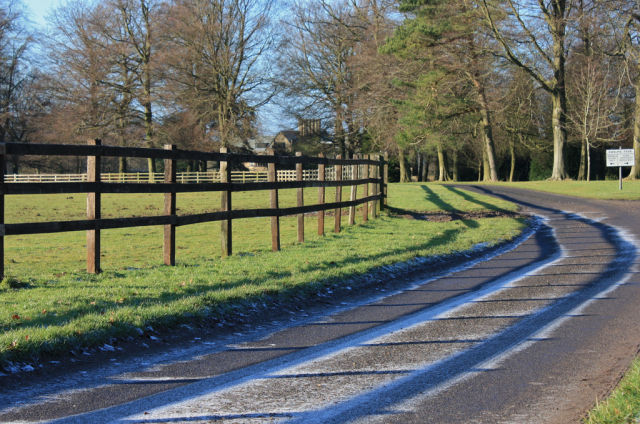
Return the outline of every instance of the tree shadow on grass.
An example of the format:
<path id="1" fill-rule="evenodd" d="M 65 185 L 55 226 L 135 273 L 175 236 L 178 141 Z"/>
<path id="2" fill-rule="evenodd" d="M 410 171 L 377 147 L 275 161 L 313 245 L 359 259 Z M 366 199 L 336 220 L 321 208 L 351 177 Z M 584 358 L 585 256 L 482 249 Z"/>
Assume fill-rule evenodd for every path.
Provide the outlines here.
<path id="1" fill-rule="evenodd" d="M 156 304 L 168 305 L 188 297 L 197 296 L 203 300 L 203 306 L 218 306 L 224 309 L 230 308 L 233 303 L 249 303 L 261 300 L 266 296 L 286 296 L 304 292 L 304 285 L 286 286 L 293 276 L 291 271 L 265 269 L 262 278 L 246 277 L 238 278 L 234 275 L 224 275 L 225 281 L 221 281 L 223 276 L 211 276 L 214 281 L 198 284 L 188 284 L 182 288 L 177 280 L 175 288 L 170 287 L 154 296 L 132 296 L 112 301 L 98 301 L 92 305 L 89 298 L 84 305 L 56 312 L 56 316 L 42 315 L 1 326 L 0 331 L 35 328 L 46 326 L 59 326 L 67 324 L 81 317 L 91 315 L 109 315 L 125 308 L 142 308 Z M 340 260 L 321 260 L 298 269 L 297 273 L 302 275 L 301 279 L 311 282 L 315 280 L 314 273 L 366 262 L 373 263 L 365 272 L 375 269 L 379 261 L 388 257 L 400 256 L 416 250 L 425 250 L 449 243 L 459 235 L 464 229 L 449 229 L 424 243 L 400 248 L 386 250 L 368 255 L 362 255 L 355 250 Z M 256 288 L 257 293 L 248 296 L 244 294 L 230 295 L 228 299 L 216 298 L 215 294 L 245 286 Z M 329 277 L 323 280 L 314 282 L 314 286 L 331 283 L 339 279 L 347 278 L 351 275 L 339 275 Z M 181 321 L 182 313 L 163 315 L 163 322 Z M 113 323 L 102 330 L 112 334 L 112 327 L 117 324 Z M 117 322 L 126 326 L 127 322 Z M 93 284 L 100 284 L 98 279 Z M 303 274 L 311 274 L 307 278 Z"/>
<path id="2" fill-rule="evenodd" d="M 485 208 L 489 210 L 503 212 L 509 212 L 504 209 L 490 203 L 479 200 L 476 198 L 455 187 L 447 185 L 444 185 L 443 187 L 461 197 L 465 200 L 469 202 L 474 203 Z"/>
<path id="3" fill-rule="evenodd" d="M 431 202 L 437 206 L 441 209 L 450 212 L 453 219 L 458 220 L 463 223 L 466 227 L 471 228 L 478 228 L 479 224 L 474 220 L 468 219 L 464 219 L 461 215 L 461 211 L 449 203 L 445 201 L 438 195 L 426 185 L 421 185 L 421 188 L 425 191 L 427 195 L 426 199 Z"/>

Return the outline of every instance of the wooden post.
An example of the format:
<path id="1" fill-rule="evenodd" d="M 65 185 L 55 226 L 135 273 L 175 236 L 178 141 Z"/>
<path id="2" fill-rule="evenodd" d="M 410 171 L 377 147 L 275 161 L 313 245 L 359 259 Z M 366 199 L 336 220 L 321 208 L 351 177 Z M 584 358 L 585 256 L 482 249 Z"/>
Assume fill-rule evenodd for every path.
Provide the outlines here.
<path id="1" fill-rule="evenodd" d="M 4 279 L 5 273 L 4 262 L 4 238 L 5 232 L 4 228 L 5 220 L 5 190 L 4 183 L 5 185 L 6 162 L 6 148 L 4 142 L 0 146 L 0 224 L 2 228 L 0 232 L 0 280 Z"/>
<path id="2" fill-rule="evenodd" d="M 326 211 L 322 210 L 318 212 L 318 235 L 323 236 L 324 234 L 324 224 L 325 212 Z M 325 182 L 325 165 L 321 162 L 318 166 L 318 181 Z M 325 201 L 325 189 L 324 185 L 319 187 L 318 196 L 318 205 L 324 205 Z M 318 156 L 321 158 L 324 158 L 324 156 L 321 152 Z"/>
<path id="3" fill-rule="evenodd" d="M 337 208 L 335 211 L 334 229 L 335 233 L 339 233 L 341 230 L 341 208 Z M 341 163 L 340 165 L 335 165 L 334 170 L 335 168 L 335 181 L 342 181 L 342 167 Z M 336 190 L 336 202 L 342 202 L 342 187 L 337 185 Z M 342 159 L 342 155 L 337 155 L 336 159 L 340 160 Z"/>
<path id="4" fill-rule="evenodd" d="M 303 243 L 304 241 L 304 213 L 298 214 L 297 221 L 298 242 Z M 302 162 L 296 162 L 296 179 L 299 183 L 303 181 L 303 166 Z M 300 207 L 304 206 L 304 192 L 302 187 L 297 189 L 297 206 Z M 301 157 L 303 153 L 299 152 L 296 152 L 296 157 Z"/>
<path id="5" fill-rule="evenodd" d="M 374 220 L 377 216 L 377 209 L 378 201 L 374 199 L 371 202 L 371 216 Z M 379 195 L 378 189 L 380 184 L 372 183 L 372 184 L 371 194 L 375 196 Z M 375 179 L 378 177 L 378 166 L 373 165 L 370 169 L 371 169 L 372 178 Z M 377 160 L 377 155 L 370 155 L 370 159 Z"/>
<path id="6" fill-rule="evenodd" d="M 230 218 L 221 221 L 221 253 L 222 257 L 226 257 L 232 255 L 232 219 Z M 231 167 L 228 161 L 220 161 L 220 177 L 221 183 L 231 183 Z M 232 190 L 226 190 L 221 192 L 221 211 L 232 211 Z M 229 150 L 225 147 L 220 148 L 220 153 L 227 153 Z"/>
<path id="7" fill-rule="evenodd" d="M 278 215 L 279 211 L 278 190 L 276 189 L 272 189 L 270 195 L 270 205 L 273 210 L 274 216 L 271 217 L 272 248 L 273 251 L 280 251 L 280 224 Z M 268 181 L 273 183 L 277 182 L 277 168 L 275 163 L 268 163 Z M 268 149 L 267 153 L 272 156 L 276 156 L 273 149 Z"/>
<path id="8" fill-rule="evenodd" d="M 365 202 L 362 204 L 363 222 L 367 222 L 368 220 L 368 202 Z M 369 178 L 369 165 L 364 163 L 363 168 L 363 172 L 362 174 L 364 178 Z M 363 187 L 363 197 L 365 198 L 369 196 L 369 183 L 365 183 Z M 363 155 L 363 159 L 368 159 L 368 155 Z"/>
<path id="9" fill-rule="evenodd" d="M 388 204 L 387 202 L 388 192 L 388 164 L 389 156 L 388 152 L 385 152 L 384 155 L 383 174 L 382 172 L 383 178 L 383 182 L 382 180 L 383 188 L 382 192 L 383 196 L 383 201 L 382 203 L 384 208 L 387 208 Z"/>
<path id="10" fill-rule="evenodd" d="M 100 273 L 100 230 L 96 228 L 92 230 L 87 230 L 87 272 L 95 274 Z M 101 196 L 99 191 L 91 193 L 87 193 L 87 220 L 97 220 L 101 218 Z M 87 157 L 87 178 L 88 182 L 94 182 L 99 183 L 100 179 L 101 159 L 99 155 Z M 88 140 L 88 145 L 93 146 L 101 146 L 101 141 L 97 139 Z"/>
<path id="11" fill-rule="evenodd" d="M 175 244 L 176 226 L 173 224 L 166 224 L 164 227 L 164 238 L 163 247 L 164 265 L 175 266 Z M 171 184 L 176 183 L 176 159 L 164 159 L 164 182 Z M 164 196 L 164 214 L 174 217 L 176 216 L 176 195 L 175 190 L 171 192 L 166 192 Z M 176 146 L 168 144 L 163 146 L 165 150 L 175 150 Z"/>
<path id="12" fill-rule="evenodd" d="M 352 205 L 349 209 L 349 225 L 355 225 L 355 221 L 356 207 Z M 358 179 L 358 165 L 351 165 L 351 179 L 354 180 Z M 350 201 L 355 201 L 357 197 L 357 185 L 351 185 L 351 190 Z M 353 157 L 358 159 L 359 154 Z"/>

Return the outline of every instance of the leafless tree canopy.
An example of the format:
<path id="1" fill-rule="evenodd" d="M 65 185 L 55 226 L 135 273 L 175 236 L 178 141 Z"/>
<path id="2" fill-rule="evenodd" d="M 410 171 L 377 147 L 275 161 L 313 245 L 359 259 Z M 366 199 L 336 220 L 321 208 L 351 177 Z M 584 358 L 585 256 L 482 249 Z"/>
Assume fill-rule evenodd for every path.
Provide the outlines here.
<path id="1" fill-rule="evenodd" d="M 58 7 L 48 19 L 46 31 L 29 33 L 20 0 L 0 0 L 0 135 L 2 141 L 85 143 L 87 138 L 103 138 L 110 144 L 157 147 L 168 143 L 195 149 L 246 148 L 248 139 L 296 130 L 299 122 L 320 122 L 319 138 L 301 137 L 299 143 L 323 143 L 323 150 L 344 155 L 385 151 L 391 155 L 392 173 L 399 179 L 459 179 L 510 180 L 533 178 L 603 178 L 607 171 L 600 160 L 606 147 L 635 147 L 638 160 L 629 177 L 640 177 L 640 11 L 635 1 L 625 0 L 305 0 L 71 0 Z M 78 164 L 52 161 L 39 163 L 26 161 L 25 168 L 71 170 Z M 120 161 L 108 166 L 154 170 L 157 164 Z M 13 170 L 20 171 L 20 163 L 13 161 Z"/>

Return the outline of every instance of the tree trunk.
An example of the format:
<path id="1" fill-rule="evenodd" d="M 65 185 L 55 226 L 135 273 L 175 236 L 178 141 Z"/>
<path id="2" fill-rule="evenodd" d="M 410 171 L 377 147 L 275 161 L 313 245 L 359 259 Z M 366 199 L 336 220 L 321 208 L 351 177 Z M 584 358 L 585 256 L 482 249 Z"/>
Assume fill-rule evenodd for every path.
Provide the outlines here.
<path id="1" fill-rule="evenodd" d="M 491 181 L 490 174 L 490 167 L 487 155 L 487 151 L 483 148 L 483 154 L 482 158 L 483 162 L 483 176 L 482 181 L 486 182 Z"/>
<path id="2" fill-rule="evenodd" d="M 127 167 L 126 158 L 124 157 L 119 157 L 118 160 L 118 171 L 121 175 L 122 174 L 127 172 Z"/>
<path id="3" fill-rule="evenodd" d="M 586 139 L 586 154 L 587 166 L 586 179 L 588 183 L 590 181 L 591 169 L 590 149 L 590 143 L 588 139 Z"/>
<path id="4" fill-rule="evenodd" d="M 422 154 L 422 170 L 421 181 L 426 182 L 427 182 L 428 178 L 428 158 L 426 154 Z"/>
<path id="5" fill-rule="evenodd" d="M 636 97 L 633 114 L 633 147 L 635 155 L 635 159 L 634 164 L 631 169 L 630 173 L 627 178 L 633 180 L 640 179 L 640 80 L 637 80 L 634 86 Z"/>
<path id="6" fill-rule="evenodd" d="M 579 170 L 577 178 L 580 181 L 588 180 L 588 176 L 586 176 L 587 149 L 586 138 L 583 137 L 581 141 L 580 163 Z"/>
<path id="7" fill-rule="evenodd" d="M 491 117 L 485 91 L 482 85 L 478 84 L 477 87 L 480 107 L 482 128 L 482 136 L 487 158 L 486 165 L 488 165 L 488 171 L 485 175 L 485 181 L 489 181 L 494 182 L 498 181 L 497 170 L 495 155 L 495 145 L 493 137 L 491 122 Z"/>
<path id="8" fill-rule="evenodd" d="M 449 180 L 449 178 L 447 172 L 444 151 L 442 145 L 439 143 L 437 143 L 437 153 L 439 170 L 439 174 L 438 181 L 443 182 Z"/>
<path id="9" fill-rule="evenodd" d="M 152 106 L 150 100 L 145 100 L 144 104 L 145 126 L 145 140 L 148 148 L 154 148 L 155 144 L 153 140 L 153 123 Z M 156 171 L 156 164 L 154 158 L 148 158 L 148 163 L 149 181 L 153 183 L 153 176 Z M 145 97 L 150 98 L 150 83 L 145 82 Z"/>
<path id="10" fill-rule="evenodd" d="M 554 31 L 554 43 L 553 47 L 554 55 L 554 71 L 555 83 L 551 92 L 553 111 L 552 118 L 554 149 L 553 167 L 551 180 L 563 180 L 567 178 L 564 157 L 564 150 L 567 138 L 566 123 L 566 117 L 567 105 L 565 79 L 565 69 L 564 32 L 565 24 L 561 22 L 557 22 L 558 27 Z"/>
<path id="11" fill-rule="evenodd" d="M 405 183 L 409 181 L 407 171 L 405 153 L 403 149 L 399 148 L 398 152 L 398 156 L 400 171 L 400 181 L 401 183 Z"/>
<path id="12" fill-rule="evenodd" d="M 514 181 L 514 177 L 516 161 L 516 150 L 515 141 L 513 137 L 511 137 L 509 142 L 510 160 L 510 165 L 509 182 L 513 182 Z M 523 135 L 519 135 L 520 138 Z"/>
<path id="13" fill-rule="evenodd" d="M 459 181 L 458 166 L 458 153 L 455 149 L 452 154 L 453 163 L 452 164 L 453 181 Z"/>
<path id="14" fill-rule="evenodd" d="M 336 108 L 335 113 L 334 132 L 335 140 L 339 143 L 340 147 L 340 152 L 342 155 L 342 157 L 347 157 L 346 135 L 343 127 L 344 123 L 342 106 L 338 105 Z"/>

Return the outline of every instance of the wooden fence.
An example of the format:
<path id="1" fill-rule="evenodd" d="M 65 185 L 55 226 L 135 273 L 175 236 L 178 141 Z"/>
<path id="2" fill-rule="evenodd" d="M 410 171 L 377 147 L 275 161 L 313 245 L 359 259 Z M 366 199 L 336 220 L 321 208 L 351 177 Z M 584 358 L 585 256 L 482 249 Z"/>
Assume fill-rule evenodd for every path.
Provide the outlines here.
<path id="1" fill-rule="evenodd" d="M 162 149 L 130 148 L 101 145 L 100 140 L 89 140 L 88 145 L 34 144 L 10 143 L 0 144 L 0 190 L 0 278 L 4 276 L 4 236 L 75 231 L 87 231 L 87 272 L 100 273 L 100 232 L 107 229 L 159 225 L 164 226 L 163 256 L 165 265 L 175 265 L 175 230 L 177 226 L 216 221 L 221 221 L 222 256 L 232 255 L 232 223 L 234 219 L 263 217 L 271 217 L 272 250 L 280 250 L 280 229 L 279 220 L 281 216 L 298 215 L 298 242 L 304 242 L 304 213 L 318 212 L 318 234 L 323 235 L 325 211 L 334 209 L 334 231 L 340 232 L 343 209 L 349 208 L 349 223 L 354 225 L 356 205 L 363 205 L 363 221 L 377 216 L 377 210 L 385 207 L 388 178 L 387 162 L 378 155 L 351 159 L 300 156 L 275 156 L 272 150 L 266 155 L 232 154 L 221 148 L 221 153 L 179 150 L 169 144 Z M 5 196 L 21 194 L 54 194 L 87 193 L 87 220 L 28 223 L 5 223 L 4 214 Z M 66 182 L 6 182 L 6 155 L 26 155 L 87 156 L 87 180 Z M 164 177 L 162 182 L 154 184 L 122 181 L 104 182 L 100 171 L 102 157 L 130 157 L 164 159 Z M 105 219 L 101 217 L 101 193 L 164 193 L 164 214 L 159 216 L 116 218 Z M 177 193 L 221 191 L 221 210 L 191 215 L 176 215 Z M 178 160 L 203 160 L 219 162 L 219 179 L 209 182 L 180 182 L 177 177 L 176 164 Z M 232 192 L 270 190 L 270 207 L 262 209 L 232 209 Z M 267 163 L 267 181 L 234 182 L 232 167 L 243 162 Z M 279 208 L 278 195 L 279 189 L 297 189 L 297 207 Z M 303 189 L 318 187 L 318 204 L 304 205 Z M 281 181 L 277 167 L 295 167 L 295 180 Z M 325 192 L 326 187 L 336 187 L 336 202 L 326 203 Z M 317 178 L 305 177 L 303 167 L 317 166 Z M 349 201 L 342 200 L 342 188 L 351 186 Z M 333 166 L 334 178 L 327 178 L 327 166 Z M 362 197 L 357 197 L 357 186 L 364 186 Z"/>
<path id="2" fill-rule="evenodd" d="M 81 174 L 5 174 L 5 183 L 41 183 L 64 182 L 88 182 L 87 173 Z M 101 182 L 153 183 L 164 183 L 164 173 L 158 172 L 150 174 L 145 172 L 109 173 L 101 172 Z M 221 182 L 221 173 L 217 170 L 212 171 L 182 172 L 176 172 L 176 181 L 180 183 L 190 183 Z M 231 171 L 231 182 L 268 182 L 268 171 Z M 295 170 L 277 170 L 278 181 L 296 181 L 297 177 Z M 318 180 L 318 169 L 303 169 L 303 180 Z M 326 168 L 326 179 L 335 181 L 335 167 Z M 351 173 L 355 168 L 351 166 L 343 169 L 343 178 L 353 179 Z"/>

